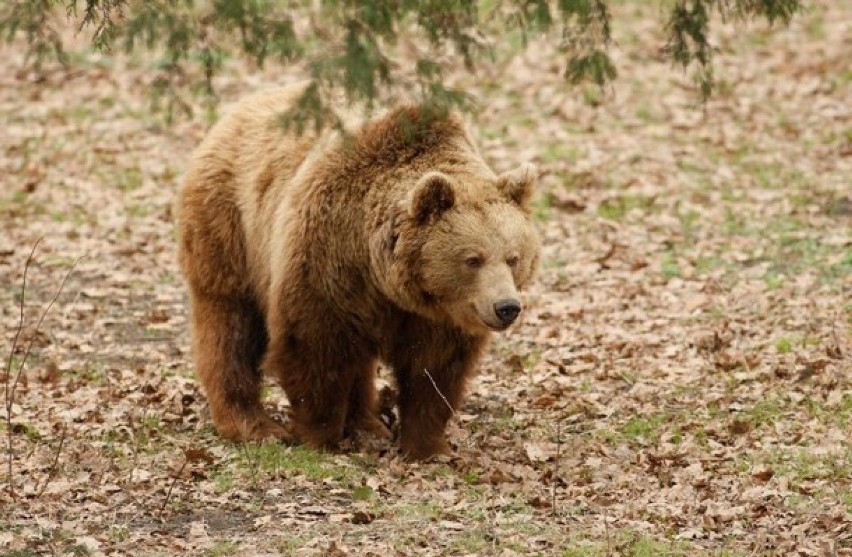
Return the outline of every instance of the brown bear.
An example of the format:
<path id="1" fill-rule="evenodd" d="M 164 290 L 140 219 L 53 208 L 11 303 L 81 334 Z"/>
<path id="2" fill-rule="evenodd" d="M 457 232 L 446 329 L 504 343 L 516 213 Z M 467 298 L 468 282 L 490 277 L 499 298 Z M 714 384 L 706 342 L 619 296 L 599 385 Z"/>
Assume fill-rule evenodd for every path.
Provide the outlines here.
<path id="1" fill-rule="evenodd" d="M 194 357 L 217 430 L 223 437 L 237 441 L 275 438 L 328 449 L 358 429 L 391 437 L 378 412 L 375 378 L 379 360 L 393 369 L 397 385 L 401 449 L 409 458 L 423 459 L 449 450 L 443 430 L 457 407 L 490 332 L 505 330 L 521 313 L 518 291 L 531 278 L 539 258 L 539 243 L 527 207 L 537 174 L 529 164 L 498 176 L 486 165 L 458 116 L 427 118 L 424 109 L 408 105 L 344 132 L 332 129 L 293 134 L 280 125 L 280 115 L 295 104 L 306 87 L 304 83 L 252 96 L 238 105 L 213 128 L 194 155 L 179 201 L 180 263 L 190 291 Z M 264 411 L 261 401 L 261 372 L 279 380 L 291 404 L 290 427 L 279 424 Z"/>

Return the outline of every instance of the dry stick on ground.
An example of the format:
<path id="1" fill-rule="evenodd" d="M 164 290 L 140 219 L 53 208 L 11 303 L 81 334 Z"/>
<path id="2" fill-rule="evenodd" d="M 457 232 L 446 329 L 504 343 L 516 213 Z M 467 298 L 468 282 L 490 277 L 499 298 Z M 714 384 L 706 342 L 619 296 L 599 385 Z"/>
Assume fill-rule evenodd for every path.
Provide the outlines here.
<path id="1" fill-rule="evenodd" d="M 843 359 L 843 354 L 837 332 L 837 322 L 841 317 L 841 310 L 838 309 L 832 318 L 832 325 L 831 329 L 832 339 L 834 343 L 833 346 L 826 347 L 826 352 L 828 356 L 837 359 Z"/>
<path id="2" fill-rule="evenodd" d="M 39 238 L 35 243 L 25 263 L 24 274 L 22 282 L 19 324 L 11 347 L 7 364 L 5 383 L 6 420 L 8 443 L 8 455 L 7 466 L 9 495 L 14 499 L 13 462 L 13 451 L 14 447 L 13 430 L 11 420 L 11 412 L 14 401 L 15 392 L 28 360 L 44 319 L 62 293 L 67 282 L 82 257 L 77 258 L 67 272 L 54 296 L 40 316 L 16 373 L 14 380 L 10 382 L 12 371 L 13 358 L 23 327 L 27 274 L 36 250 L 43 238 Z"/>
<path id="3" fill-rule="evenodd" d="M 175 486 L 180 479 L 183 472 L 190 460 L 185 456 L 183 464 L 177 472 L 167 492 L 166 496 L 160 509 L 158 513 L 158 518 L 161 518 L 164 511 L 171 497 L 172 492 Z"/>
<path id="4" fill-rule="evenodd" d="M 57 467 L 59 458 L 65 441 L 67 431 L 67 427 L 63 426 L 61 435 L 58 446 L 54 454 L 54 458 L 44 483 L 39 490 L 35 498 L 40 498 L 53 478 Z"/>
<path id="5" fill-rule="evenodd" d="M 556 457 L 553 461 L 551 483 L 551 516 L 557 516 L 557 491 L 556 487 L 558 475 L 558 466 L 560 462 L 562 454 L 562 434 L 561 430 L 562 424 L 562 419 L 557 421 L 557 452 Z"/>
<path id="6" fill-rule="evenodd" d="M 174 477 L 171 483 L 164 500 L 158 513 L 158 518 L 161 518 L 170 499 L 173 491 L 181 476 L 184 470 L 191 460 L 185 456 L 184 462 Z M 257 483 L 257 467 L 259 467 L 259 460 L 254 459 L 248 450 L 247 443 L 243 442 L 237 444 L 239 450 L 243 451 L 244 455 L 249 463 L 253 472 L 254 482 Z M 230 417 L 233 423 L 236 424 L 236 419 L 231 412 Z"/>

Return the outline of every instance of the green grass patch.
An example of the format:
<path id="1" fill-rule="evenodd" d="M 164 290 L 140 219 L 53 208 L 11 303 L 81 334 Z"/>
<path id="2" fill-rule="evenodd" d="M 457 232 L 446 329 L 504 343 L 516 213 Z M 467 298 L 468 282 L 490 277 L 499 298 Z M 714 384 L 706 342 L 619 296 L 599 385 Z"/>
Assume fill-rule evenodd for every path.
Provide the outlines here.
<path id="1" fill-rule="evenodd" d="M 786 337 L 782 337 L 775 342 L 775 348 L 779 354 L 787 354 L 793 352 L 793 344 L 792 340 Z"/>
<path id="2" fill-rule="evenodd" d="M 601 544 L 592 544 L 591 543 L 584 545 L 580 545 L 565 550 L 561 553 L 561 557 L 601 557 L 605 554 L 605 550 Z"/>
<path id="3" fill-rule="evenodd" d="M 700 221 L 700 214 L 696 211 L 691 210 L 684 212 L 679 212 L 678 215 L 684 237 L 685 243 L 692 243 L 694 233 L 698 227 L 697 226 Z"/>
<path id="4" fill-rule="evenodd" d="M 844 428 L 852 426 L 852 393 L 844 393 L 838 407 L 834 410 L 833 414 L 839 425 Z"/>
<path id="5" fill-rule="evenodd" d="M 610 555 L 617 555 L 625 557 L 684 557 L 695 554 L 693 547 L 686 542 L 671 540 L 658 540 L 631 530 L 622 530 L 611 533 L 612 539 L 606 543 L 598 541 L 584 540 L 572 540 L 568 549 L 564 549 L 558 554 L 562 557 L 606 557 Z"/>
<path id="6" fill-rule="evenodd" d="M 583 87 L 583 100 L 588 106 L 595 107 L 600 106 L 603 101 L 603 88 L 590 84 Z"/>
<path id="7" fill-rule="evenodd" d="M 306 534 L 289 533 L 287 535 L 278 537 L 275 541 L 273 545 L 278 552 L 278 554 L 284 557 L 289 557 L 299 555 L 299 551 L 304 549 L 312 538 Z"/>
<path id="8" fill-rule="evenodd" d="M 597 211 L 598 215 L 609 220 L 618 221 L 624 220 L 628 215 L 634 211 L 642 213 L 650 212 L 654 206 L 654 199 L 649 197 L 630 195 L 620 195 L 608 199 L 602 202 L 598 207 Z"/>
<path id="9" fill-rule="evenodd" d="M 436 502 L 428 501 L 405 503 L 395 506 L 389 510 L 393 516 L 405 522 L 412 522 L 431 521 L 439 519 L 443 514 L 443 508 Z"/>
<path id="10" fill-rule="evenodd" d="M 759 428 L 763 426 L 773 424 L 783 417 L 783 409 L 777 400 L 771 399 L 756 402 L 753 407 L 745 411 L 744 416 L 755 428 Z"/>
<path id="11" fill-rule="evenodd" d="M 117 176 L 117 184 L 120 190 L 124 192 L 131 192 L 142 186 L 142 172 L 137 168 L 127 168 L 122 173 Z"/>
<path id="12" fill-rule="evenodd" d="M 532 203 L 532 208 L 533 218 L 540 223 L 545 223 L 550 220 L 553 204 L 553 196 L 548 192 L 546 193 L 535 197 Z"/>
<path id="13" fill-rule="evenodd" d="M 234 486 L 235 480 L 233 472 L 229 469 L 221 469 L 213 476 L 214 484 L 214 489 L 217 494 L 225 493 L 231 490 Z"/>
<path id="14" fill-rule="evenodd" d="M 704 276 L 716 270 L 727 266 L 727 263 L 721 258 L 714 256 L 698 256 L 693 263 L 695 274 L 698 276 Z"/>
<path id="15" fill-rule="evenodd" d="M 662 276 L 665 280 L 669 280 L 673 278 L 679 278 L 683 277 L 683 271 L 680 265 L 676 251 L 671 250 L 666 252 L 660 264 L 660 271 Z"/>
<path id="16" fill-rule="evenodd" d="M 561 162 L 574 163 L 580 160 L 583 154 L 579 148 L 573 145 L 560 142 L 550 144 L 542 151 L 541 156 L 542 161 L 546 163 L 557 163 Z"/>
<path id="17" fill-rule="evenodd" d="M 366 485 L 361 485 L 355 487 L 352 492 L 352 496 L 353 500 L 360 501 L 367 501 L 373 498 L 374 494 L 374 490 L 370 486 Z"/>
<path id="18" fill-rule="evenodd" d="M 846 508 L 848 513 L 852 513 L 852 488 L 846 487 L 837 489 L 837 495 L 838 499 Z"/>
<path id="19" fill-rule="evenodd" d="M 730 207 L 725 207 L 724 212 L 724 216 L 722 228 L 723 233 L 728 236 L 746 236 L 754 233 L 754 229 L 750 227 L 747 223 L 751 221 L 752 216 L 735 210 Z M 735 202 L 738 200 L 733 200 L 729 199 L 728 202 Z"/>
<path id="20" fill-rule="evenodd" d="M 128 217 L 138 219 L 143 219 L 149 216 L 150 212 L 150 207 L 142 203 L 134 203 L 126 206 L 125 211 Z"/>
<path id="21" fill-rule="evenodd" d="M 83 211 L 71 208 L 73 209 L 67 209 L 63 211 L 52 211 L 50 214 L 51 219 L 58 223 L 63 223 L 68 222 L 77 226 L 81 226 L 90 222 L 89 216 Z"/>
<path id="22" fill-rule="evenodd" d="M 662 413 L 646 416 L 635 416 L 616 429 L 598 430 L 598 435 L 608 443 L 614 446 L 625 443 L 643 446 L 658 442 L 667 425 L 672 422 L 672 416 L 667 413 Z"/>
<path id="23" fill-rule="evenodd" d="M 683 543 L 669 542 L 660 541 L 646 537 L 640 537 L 625 547 L 623 554 L 633 557 L 679 557 L 687 555 L 688 546 Z"/>
<path id="24" fill-rule="evenodd" d="M 636 442 L 641 441 L 656 442 L 659 438 L 662 432 L 662 426 L 667 422 L 667 417 L 664 413 L 645 417 L 636 417 L 627 422 L 622 428 L 621 432 L 624 437 L 630 441 Z"/>
<path id="25" fill-rule="evenodd" d="M 239 548 L 236 543 L 227 541 L 218 541 L 213 546 L 202 553 L 203 557 L 224 557 L 238 553 Z"/>
<path id="26" fill-rule="evenodd" d="M 279 443 L 249 443 L 235 448 L 237 467 L 243 473 L 259 480 L 261 475 L 266 477 L 291 476 L 303 476 L 312 480 L 323 480 L 352 481 L 355 476 L 355 471 L 351 468 L 335 463 L 335 456 L 331 454 L 317 451 L 299 446 L 290 447 Z"/>
<path id="27" fill-rule="evenodd" d="M 843 453 L 827 453 L 817 454 L 806 449 L 801 449 L 794 451 L 774 451 L 767 456 L 766 464 L 772 466 L 777 475 L 788 477 L 799 483 L 804 482 L 818 480 L 837 481 L 846 480 L 852 477 L 852 447 L 847 447 Z"/>

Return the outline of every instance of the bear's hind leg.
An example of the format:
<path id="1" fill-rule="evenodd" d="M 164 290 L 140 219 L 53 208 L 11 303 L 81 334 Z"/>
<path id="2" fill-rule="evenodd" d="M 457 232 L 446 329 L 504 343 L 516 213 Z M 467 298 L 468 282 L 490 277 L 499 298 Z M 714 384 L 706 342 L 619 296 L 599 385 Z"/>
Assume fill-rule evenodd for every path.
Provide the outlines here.
<path id="1" fill-rule="evenodd" d="M 268 342 L 263 318 L 254 303 L 220 297 L 194 295 L 192 299 L 193 341 L 197 371 L 206 394 L 215 426 L 221 436 L 232 441 L 261 441 L 269 439 L 292 440 L 286 428 L 272 419 L 263 409 L 261 401 L 261 388 L 262 378 L 259 363 Z"/>

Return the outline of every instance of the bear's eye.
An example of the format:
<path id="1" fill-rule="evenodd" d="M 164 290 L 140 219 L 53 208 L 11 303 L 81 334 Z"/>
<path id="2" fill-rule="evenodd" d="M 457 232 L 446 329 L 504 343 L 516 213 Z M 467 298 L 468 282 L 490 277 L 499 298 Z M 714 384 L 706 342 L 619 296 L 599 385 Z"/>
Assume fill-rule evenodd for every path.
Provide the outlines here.
<path id="1" fill-rule="evenodd" d="M 519 257 L 517 256 L 510 256 L 510 257 L 506 259 L 506 262 L 509 267 L 514 268 L 516 267 L 519 261 Z"/>
<path id="2" fill-rule="evenodd" d="M 471 268 L 478 268 L 482 267 L 484 263 L 484 259 L 480 256 L 468 256 L 465 260 L 466 265 Z"/>

